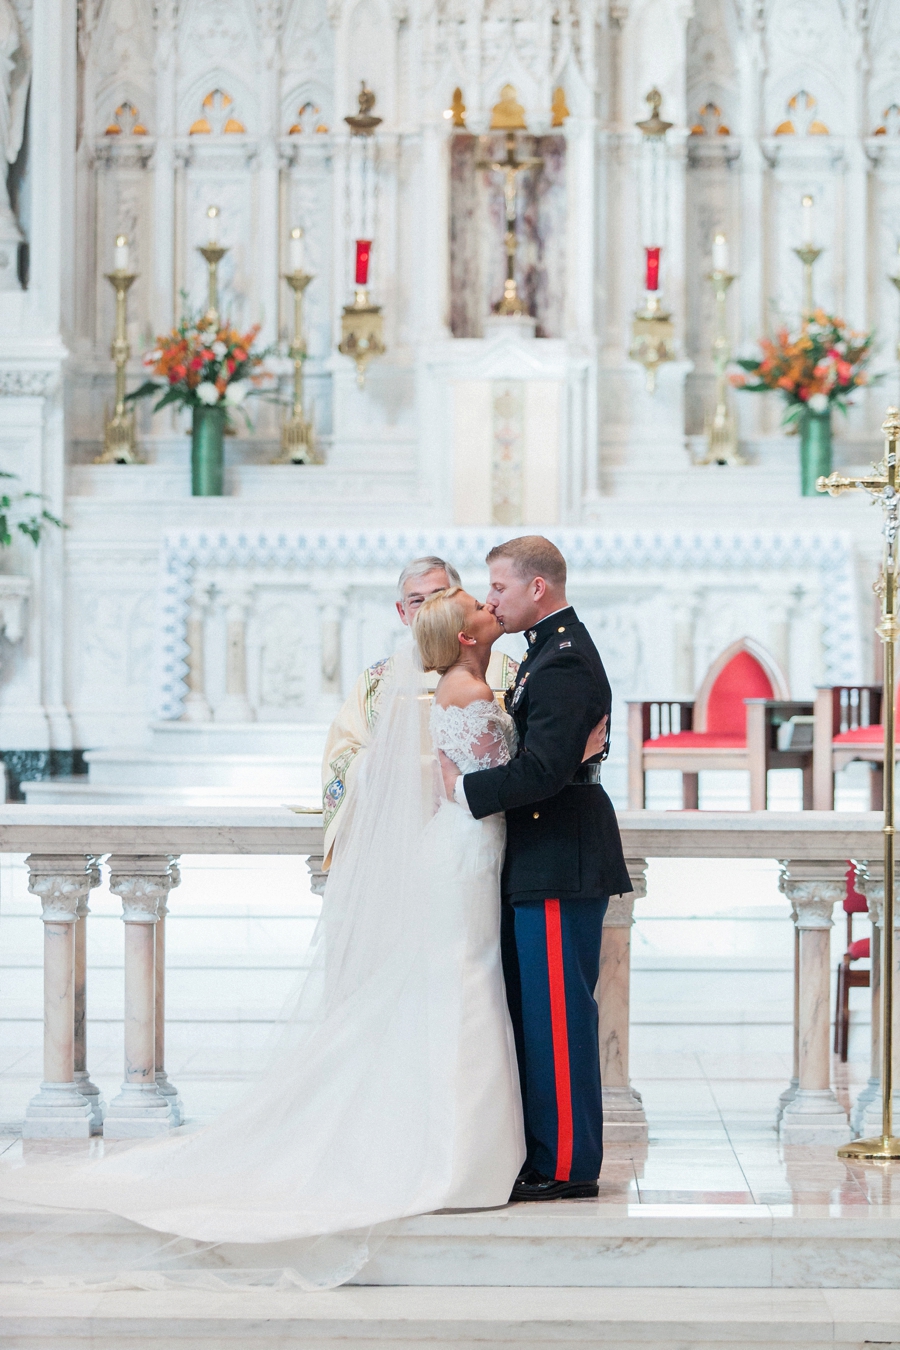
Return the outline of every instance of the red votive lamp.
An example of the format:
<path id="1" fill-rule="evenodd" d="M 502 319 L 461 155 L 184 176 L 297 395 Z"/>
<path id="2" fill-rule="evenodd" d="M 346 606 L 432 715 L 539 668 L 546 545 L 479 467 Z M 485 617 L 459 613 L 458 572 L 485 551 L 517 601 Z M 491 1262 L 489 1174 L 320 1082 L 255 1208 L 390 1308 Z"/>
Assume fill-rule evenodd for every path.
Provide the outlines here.
<path id="1" fill-rule="evenodd" d="M 646 273 L 645 290 L 654 292 L 659 289 L 659 272 L 661 247 L 645 247 L 646 259 Z"/>
<path id="2" fill-rule="evenodd" d="M 363 287 L 367 285 L 371 244 L 371 240 L 356 240 L 356 260 L 355 281 L 356 287 Z"/>

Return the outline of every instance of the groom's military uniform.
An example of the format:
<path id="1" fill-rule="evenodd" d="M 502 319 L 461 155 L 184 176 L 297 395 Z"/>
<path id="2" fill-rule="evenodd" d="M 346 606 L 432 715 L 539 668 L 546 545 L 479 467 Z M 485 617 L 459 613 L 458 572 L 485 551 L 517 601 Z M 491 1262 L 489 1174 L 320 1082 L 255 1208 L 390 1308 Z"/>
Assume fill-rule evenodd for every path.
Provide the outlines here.
<path id="1" fill-rule="evenodd" d="M 504 810 L 507 821 L 507 848 L 503 874 L 503 965 L 521 1075 L 529 1166 L 560 1181 L 587 1182 L 597 1178 L 602 1160 L 602 1112 L 596 999 L 602 925 L 609 896 L 631 891 L 614 809 L 599 781 L 599 762 L 580 763 L 590 731 L 611 708 L 611 688 L 593 641 L 571 606 L 543 619 L 525 634 L 529 646 L 506 702 L 518 731 L 519 750 L 509 764 L 463 776 L 463 791 L 473 815 L 479 819 Z"/>

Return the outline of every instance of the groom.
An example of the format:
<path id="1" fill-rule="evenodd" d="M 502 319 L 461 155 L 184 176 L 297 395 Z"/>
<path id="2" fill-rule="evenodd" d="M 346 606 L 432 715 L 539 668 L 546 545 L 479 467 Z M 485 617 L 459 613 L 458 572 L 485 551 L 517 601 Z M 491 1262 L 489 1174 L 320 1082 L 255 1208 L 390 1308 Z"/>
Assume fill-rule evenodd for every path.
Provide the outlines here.
<path id="1" fill-rule="evenodd" d="M 510 1198 L 516 1201 L 596 1197 L 602 1156 L 602 1109 L 595 988 L 598 980 L 602 926 L 609 896 L 631 891 L 613 806 L 600 783 L 599 760 L 580 763 L 590 730 L 611 710 L 611 690 L 600 658 L 587 631 L 566 599 L 566 562 L 557 547 L 541 536 L 524 536 L 500 545 L 489 552 L 490 585 L 486 603 L 507 632 L 524 632 L 529 646 L 506 702 L 518 730 L 519 752 L 510 764 L 460 776 L 448 759 L 443 763 L 447 791 L 477 819 L 505 810 L 507 822 L 507 847 L 502 883 L 502 953 L 508 1000 L 516 1041 L 524 1108 L 527 1158 Z"/>

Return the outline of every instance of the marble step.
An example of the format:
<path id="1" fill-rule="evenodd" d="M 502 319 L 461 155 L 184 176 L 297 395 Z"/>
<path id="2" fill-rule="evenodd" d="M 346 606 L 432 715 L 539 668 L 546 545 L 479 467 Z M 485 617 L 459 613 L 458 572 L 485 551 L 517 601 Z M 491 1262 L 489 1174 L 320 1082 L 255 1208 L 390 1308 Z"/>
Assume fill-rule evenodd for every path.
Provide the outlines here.
<path id="1" fill-rule="evenodd" d="M 83 776 L 74 778 L 22 783 L 22 790 L 28 803 L 40 805 L 159 805 L 165 807 L 280 807 L 286 804 L 317 805 L 322 790 L 316 765 L 305 767 L 303 773 L 292 772 L 288 783 L 281 787 L 274 786 L 269 790 L 250 790 L 245 782 L 239 787 L 200 785 L 174 787 L 151 783 L 100 785 Z"/>
<path id="2" fill-rule="evenodd" d="M 0 1320 L 3 1346 L 15 1350 L 122 1350 L 125 1345 L 138 1350 L 264 1350 L 302 1346 L 317 1350 L 334 1345 L 346 1350 L 411 1348 L 508 1350 L 512 1347 L 607 1347 L 626 1350 L 744 1350 L 782 1346 L 794 1350 L 861 1350 L 870 1344 L 900 1346 L 900 1293 L 893 1290 L 613 1289 L 528 1289 L 451 1287 L 410 1289 L 345 1288 L 317 1293 L 223 1292 L 186 1289 L 149 1291 L 38 1290 L 0 1287 Z"/>
<path id="3" fill-rule="evenodd" d="M 593 1201 L 421 1216 L 394 1224 L 354 1283 L 370 1286 L 491 1286 L 605 1289 L 839 1289 L 900 1290 L 900 1207 L 850 1204 L 835 1212 L 827 1206 L 597 1204 Z M 157 1237 L 127 1220 L 85 1212 L 55 1215 L 52 1226 L 23 1207 L 4 1202 L 0 1211 L 0 1270 L 5 1281 L 90 1266 L 106 1274 L 154 1267 Z M 293 1265 L 291 1242 L 242 1248 L 224 1246 L 191 1255 L 191 1267 L 209 1270 L 248 1265 L 269 1269 Z"/>

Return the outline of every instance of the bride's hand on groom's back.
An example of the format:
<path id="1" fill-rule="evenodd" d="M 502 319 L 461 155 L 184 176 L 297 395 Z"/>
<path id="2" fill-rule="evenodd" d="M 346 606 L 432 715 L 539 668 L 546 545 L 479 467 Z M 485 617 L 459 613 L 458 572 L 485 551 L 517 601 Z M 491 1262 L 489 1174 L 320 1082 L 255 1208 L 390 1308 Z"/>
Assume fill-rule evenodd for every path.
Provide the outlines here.
<path id="1" fill-rule="evenodd" d="M 582 763 L 600 754 L 605 749 L 608 721 L 608 716 L 604 716 L 591 732 L 587 741 L 582 759 Z"/>

